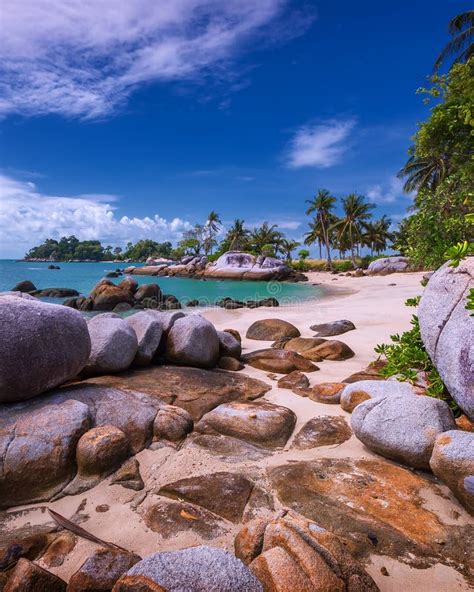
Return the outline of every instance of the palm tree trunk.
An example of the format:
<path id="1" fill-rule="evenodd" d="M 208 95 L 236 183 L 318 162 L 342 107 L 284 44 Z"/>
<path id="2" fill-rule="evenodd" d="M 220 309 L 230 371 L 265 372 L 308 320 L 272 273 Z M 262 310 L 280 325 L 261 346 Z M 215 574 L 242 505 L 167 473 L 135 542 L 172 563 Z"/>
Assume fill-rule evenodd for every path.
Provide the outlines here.
<path id="1" fill-rule="evenodd" d="M 355 260 L 355 246 L 353 241 L 352 228 L 353 227 L 350 227 L 349 236 L 350 234 L 350 239 L 351 257 L 354 269 L 357 269 L 357 264 Z"/>

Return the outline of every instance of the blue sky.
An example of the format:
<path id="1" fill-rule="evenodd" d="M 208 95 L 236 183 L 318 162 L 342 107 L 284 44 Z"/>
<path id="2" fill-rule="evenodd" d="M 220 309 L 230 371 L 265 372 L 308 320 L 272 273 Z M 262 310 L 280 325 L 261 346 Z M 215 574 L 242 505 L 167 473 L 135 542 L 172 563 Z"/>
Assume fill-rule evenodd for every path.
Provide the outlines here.
<path id="1" fill-rule="evenodd" d="M 204 220 L 209 210 L 217 210 L 227 226 L 236 216 L 254 225 L 267 220 L 297 239 L 306 231 L 305 200 L 323 186 L 338 196 L 357 190 L 377 204 L 377 215 L 389 214 L 395 222 L 403 216 L 410 202 L 394 175 L 403 163 L 417 123 L 426 117 L 427 109 L 415 92 L 430 71 L 436 55 L 447 40 L 447 23 L 452 16 L 471 7 L 465 0 L 380 2 L 260 0 L 175 0 L 171 3 L 148 0 L 85 2 L 78 0 L 4 0 L 0 63 L 0 257 L 17 257 L 46 237 L 75 233 L 80 239 L 97 238 L 114 245 L 145 238 L 176 241 L 189 225 Z"/>

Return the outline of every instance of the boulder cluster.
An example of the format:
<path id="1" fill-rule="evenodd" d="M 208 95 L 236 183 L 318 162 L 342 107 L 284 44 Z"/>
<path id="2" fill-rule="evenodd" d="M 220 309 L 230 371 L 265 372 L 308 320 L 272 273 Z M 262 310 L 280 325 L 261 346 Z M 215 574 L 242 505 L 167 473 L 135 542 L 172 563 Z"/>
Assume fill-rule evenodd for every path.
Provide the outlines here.
<path id="1" fill-rule="evenodd" d="M 82 311 L 109 311 L 119 313 L 127 312 L 133 309 L 142 309 L 149 308 L 157 310 L 174 310 L 182 308 L 179 301 L 174 295 L 163 294 L 158 284 L 146 284 L 139 286 L 137 281 L 128 276 L 117 285 L 108 279 L 102 279 L 93 289 L 88 297 L 79 296 L 65 300 L 64 305 Z"/>
<path id="2" fill-rule="evenodd" d="M 145 266 L 130 266 L 124 269 L 125 273 L 137 275 L 166 276 L 224 279 L 245 280 L 259 280 L 263 281 L 274 280 L 297 281 L 307 281 L 307 277 L 302 273 L 294 271 L 282 261 L 274 257 L 258 256 L 238 251 L 229 251 L 220 256 L 215 262 L 209 262 L 206 256 L 184 256 L 179 263 L 148 260 Z"/>

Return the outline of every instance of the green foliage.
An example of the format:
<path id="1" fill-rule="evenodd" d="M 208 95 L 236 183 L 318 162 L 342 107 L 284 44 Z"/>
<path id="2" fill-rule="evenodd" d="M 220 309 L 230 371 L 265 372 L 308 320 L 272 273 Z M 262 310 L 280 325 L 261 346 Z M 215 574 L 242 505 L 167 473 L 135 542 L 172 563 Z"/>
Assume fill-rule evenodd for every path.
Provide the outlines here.
<path id="1" fill-rule="evenodd" d="M 159 257 L 170 258 L 172 253 L 172 244 L 168 241 L 163 243 L 159 243 L 149 239 L 148 239 L 138 241 L 135 245 L 129 243 L 126 250 L 123 254 L 124 258 L 136 261 L 146 260 L 149 257 Z"/>
<path id="2" fill-rule="evenodd" d="M 62 237 L 59 241 L 52 239 L 48 239 L 40 245 L 31 249 L 25 257 L 31 259 L 49 259 L 57 261 L 84 260 L 100 261 L 112 257 L 111 251 L 103 248 L 100 242 L 95 240 L 85 241 L 80 241 L 73 235 L 68 237 Z"/>
<path id="3" fill-rule="evenodd" d="M 474 311 L 474 288 L 470 288 L 467 298 L 465 308 L 470 311 Z M 472 312 L 470 316 L 474 316 L 474 312 Z"/>
<path id="4" fill-rule="evenodd" d="M 301 249 L 298 253 L 298 257 L 303 261 L 309 257 L 310 253 L 309 251 L 305 249 Z"/>
<path id="5" fill-rule="evenodd" d="M 387 363 L 380 372 L 381 376 L 388 378 L 395 375 L 399 381 L 415 383 L 419 371 L 424 371 L 429 385 L 426 390 L 427 395 L 446 401 L 456 417 L 461 414 L 460 410 L 457 404 L 450 396 L 425 348 L 421 337 L 418 317 L 413 315 L 411 321 L 411 329 L 401 334 L 391 335 L 392 344 L 380 344 L 375 347 L 375 352 L 386 359 Z M 406 306 L 417 306 L 420 296 L 406 300 Z"/>
<path id="6" fill-rule="evenodd" d="M 426 102 L 434 102 L 429 118 L 421 124 L 414 138 L 414 144 L 410 151 L 410 160 L 399 175 L 407 177 L 407 189 L 419 191 L 415 196 L 411 215 L 402 221 L 395 244 L 402 253 L 410 257 L 415 265 L 427 268 L 436 268 L 444 262 L 446 250 L 451 245 L 473 240 L 473 212 L 474 194 L 472 180 L 474 174 L 474 58 L 464 63 L 455 64 L 447 75 L 430 77 L 431 87 L 418 90 L 427 97 Z"/>
<path id="7" fill-rule="evenodd" d="M 474 243 L 469 244 L 467 240 L 456 244 L 448 249 L 445 253 L 445 259 L 449 261 L 449 266 L 454 267 L 458 267 L 462 259 L 474 252 Z"/>

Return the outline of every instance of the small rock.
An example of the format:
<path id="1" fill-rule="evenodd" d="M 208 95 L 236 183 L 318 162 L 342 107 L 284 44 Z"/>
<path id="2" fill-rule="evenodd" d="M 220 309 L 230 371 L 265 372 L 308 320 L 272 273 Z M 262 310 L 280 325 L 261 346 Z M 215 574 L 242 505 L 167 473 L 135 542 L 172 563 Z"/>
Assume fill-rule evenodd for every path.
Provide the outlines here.
<path id="1" fill-rule="evenodd" d="M 354 352 L 346 343 L 336 340 L 328 340 L 309 351 L 315 354 L 326 360 L 334 360 L 341 361 L 349 359 L 355 356 Z M 306 358 L 305 354 L 308 355 L 308 351 L 301 354 Z"/>
<path id="2" fill-rule="evenodd" d="M 356 382 L 344 387 L 340 396 L 340 403 L 343 410 L 350 413 L 361 403 L 369 399 L 382 398 L 386 396 L 405 395 L 414 396 L 415 392 L 410 384 L 406 382 L 390 381 L 365 380 Z"/>
<path id="3" fill-rule="evenodd" d="M 66 557 L 74 548 L 76 544 L 76 537 L 72 532 L 64 531 L 58 535 L 48 547 L 46 551 L 41 558 L 42 562 L 48 567 L 57 567 L 62 565 Z"/>
<path id="4" fill-rule="evenodd" d="M 219 339 L 220 357 L 230 357 L 239 360 L 242 352 L 241 342 L 228 332 L 222 331 L 218 331 L 217 334 Z"/>
<path id="5" fill-rule="evenodd" d="M 91 343 L 91 353 L 83 372 L 88 376 L 112 373 L 125 370 L 132 364 L 138 349 L 138 340 L 134 330 L 127 321 L 114 314 L 100 314 L 89 320 L 88 326 Z"/>
<path id="6" fill-rule="evenodd" d="M 457 431 L 446 431 L 438 436 L 435 441 L 431 458 L 429 463 L 433 473 L 447 485 L 465 508 L 474 516 L 474 433 L 455 430 Z"/>
<path id="7" fill-rule="evenodd" d="M 170 590 L 196 592 L 263 592 L 262 585 L 244 564 L 231 554 L 221 549 L 198 546 L 178 551 L 157 553 L 145 558 L 134 566 L 116 584 L 113 592 L 146 592 Z"/>
<path id="8" fill-rule="evenodd" d="M 65 488 L 64 493 L 68 495 L 74 495 L 94 486 L 113 471 L 116 467 L 126 459 L 129 453 L 129 443 L 127 437 L 122 430 L 113 426 L 100 426 L 87 431 L 79 440 L 76 450 L 76 460 L 78 471 L 76 478 Z"/>
<path id="9" fill-rule="evenodd" d="M 355 325 L 351 321 L 343 319 L 345 320 L 339 320 L 328 323 L 312 325 L 310 329 L 317 332 L 317 337 L 326 337 L 339 335 L 355 329 Z"/>
<path id="10" fill-rule="evenodd" d="M 238 523 L 241 519 L 247 503 L 254 487 L 254 483 L 241 474 L 226 472 L 215 472 L 215 473 L 182 479 L 165 485 L 158 490 L 159 495 L 198 505 L 231 522 Z"/>
<path id="11" fill-rule="evenodd" d="M 110 508 L 109 505 L 105 504 L 101 504 L 101 505 L 96 506 L 95 511 L 98 513 L 104 513 L 108 511 L 109 511 Z"/>
<path id="12" fill-rule="evenodd" d="M 293 431 L 296 420 L 296 416 L 290 409 L 267 402 L 254 401 L 243 403 L 237 402 L 225 403 L 206 414 L 196 426 L 196 432 L 204 434 L 220 434 L 240 439 L 267 448 L 283 447 Z"/>
<path id="13" fill-rule="evenodd" d="M 10 574 L 6 584 L 2 591 L 7 592 L 66 592 L 66 582 L 53 574 L 41 568 L 27 559 L 21 557 Z"/>
<path id="14" fill-rule="evenodd" d="M 145 521 L 148 527 L 165 539 L 171 538 L 180 533 L 194 533 L 205 539 L 211 539 L 223 534 L 226 531 L 221 527 L 222 522 L 212 513 L 202 508 L 183 502 L 161 502 L 151 507 L 147 512 L 145 517 Z"/>
<path id="15" fill-rule="evenodd" d="M 329 404 L 338 404 L 341 398 L 341 394 L 346 385 L 343 383 L 320 383 L 310 388 L 307 394 L 308 398 L 316 402 L 324 403 Z"/>
<path id="16" fill-rule="evenodd" d="M 144 487 L 144 483 L 141 476 L 139 468 L 139 461 L 135 458 L 130 458 L 116 471 L 111 480 L 111 484 L 121 485 L 125 488 L 140 492 Z"/>
<path id="17" fill-rule="evenodd" d="M 146 298 L 151 298 L 157 300 L 158 302 L 162 300 L 162 292 L 160 288 L 157 284 L 144 284 L 137 289 L 134 294 L 134 299 L 139 302 L 143 301 Z"/>
<path id="18" fill-rule="evenodd" d="M 25 281 L 21 281 L 14 286 L 11 291 L 18 292 L 26 293 L 34 291 L 37 289 L 35 285 L 30 281 L 28 280 L 23 280 Z"/>
<path id="19" fill-rule="evenodd" d="M 265 319 L 254 322 L 249 328 L 246 335 L 247 339 L 260 340 L 275 341 L 279 339 L 287 337 L 288 338 L 297 337 L 301 336 L 299 330 L 292 324 L 286 321 L 278 319 Z"/>
<path id="20" fill-rule="evenodd" d="M 281 377 L 278 381 L 278 387 L 287 389 L 300 388 L 305 388 L 309 387 L 309 381 L 307 377 L 300 371 L 296 370 L 296 371 L 291 372 L 285 376 Z"/>
<path id="21" fill-rule="evenodd" d="M 237 359 L 232 357 L 224 356 L 220 357 L 217 364 L 219 368 L 230 371 L 238 371 L 242 370 L 245 366 Z"/>
<path id="22" fill-rule="evenodd" d="M 158 319 L 144 311 L 131 315 L 127 320 L 129 324 L 135 332 L 138 342 L 138 349 L 134 359 L 133 363 L 140 366 L 145 366 L 150 364 L 157 351 L 162 338 L 163 329 Z"/>
<path id="23" fill-rule="evenodd" d="M 87 592 L 110 591 L 118 579 L 134 565 L 141 561 L 141 557 L 137 555 L 118 550 L 105 549 L 100 548 L 95 551 L 81 566 L 71 577 L 67 589 L 68 592 Z"/>
<path id="24" fill-rule="evenodd" d="M 404 394 L 389 394 L 384 397 L 379 397 L 363 402 L 354 409 L 351 419 L 351 425 L 356 437 L 372 450 L 386 457 L 416 468 L 430 469 L 429 463 L 435 440 L 440 433 L 457 428 L 450 408 L 445 401 L 426 396 L 412 396 Z"/>
<path id="25" fill-rule="evenodd" d="M 241 343 L 242 339 L 240 334 L 239 331 L 238 331 L 234 329 L 224 329 L 224 332 L 231 334 L 235 339 Z"/>
<path id="26" fill-rule="evenodd" d="M 166 405 L 159 410 L 155 418 L 153 426 L 153 441 L 163 441 L 166 443 L 180 443 L 193 429 L 194 424 L 191 415 L 184 409 L 171 405 Z"/>
<path id="27" fill-rule="evenodd" d="M 341 444 L 351 437 L 352 432 L 345 419 L 339 416 L 319 416 L 311 419 L 303 426 L 296 436 L 292 444 L 292 448 L 302 450 L 325 446 Z"/>
<path id="28" fill-rule="evenodd" d="M 218 360 L 220 344 L 218 335 L 214 325 L 199 315 L 191 315 L 175 321 L 168 334 L 166 345 L 166 358 L 170 361 L 177 364 L 205 368 L 210 368 L 215 366 Z"/>
<path id="29" fill-rule="evenodd" d="M 312 372 L 320 369 L 309 360 L 305 359 L 302 355 L 292 351 L 275 349 L 269 348 L 270 349 L 258 350 L 242 356 L 242 360 L 252 366 L 270 372 L 275 372 L 284 374 L 288 374 L 296 369 L 304 372 Z"/>

